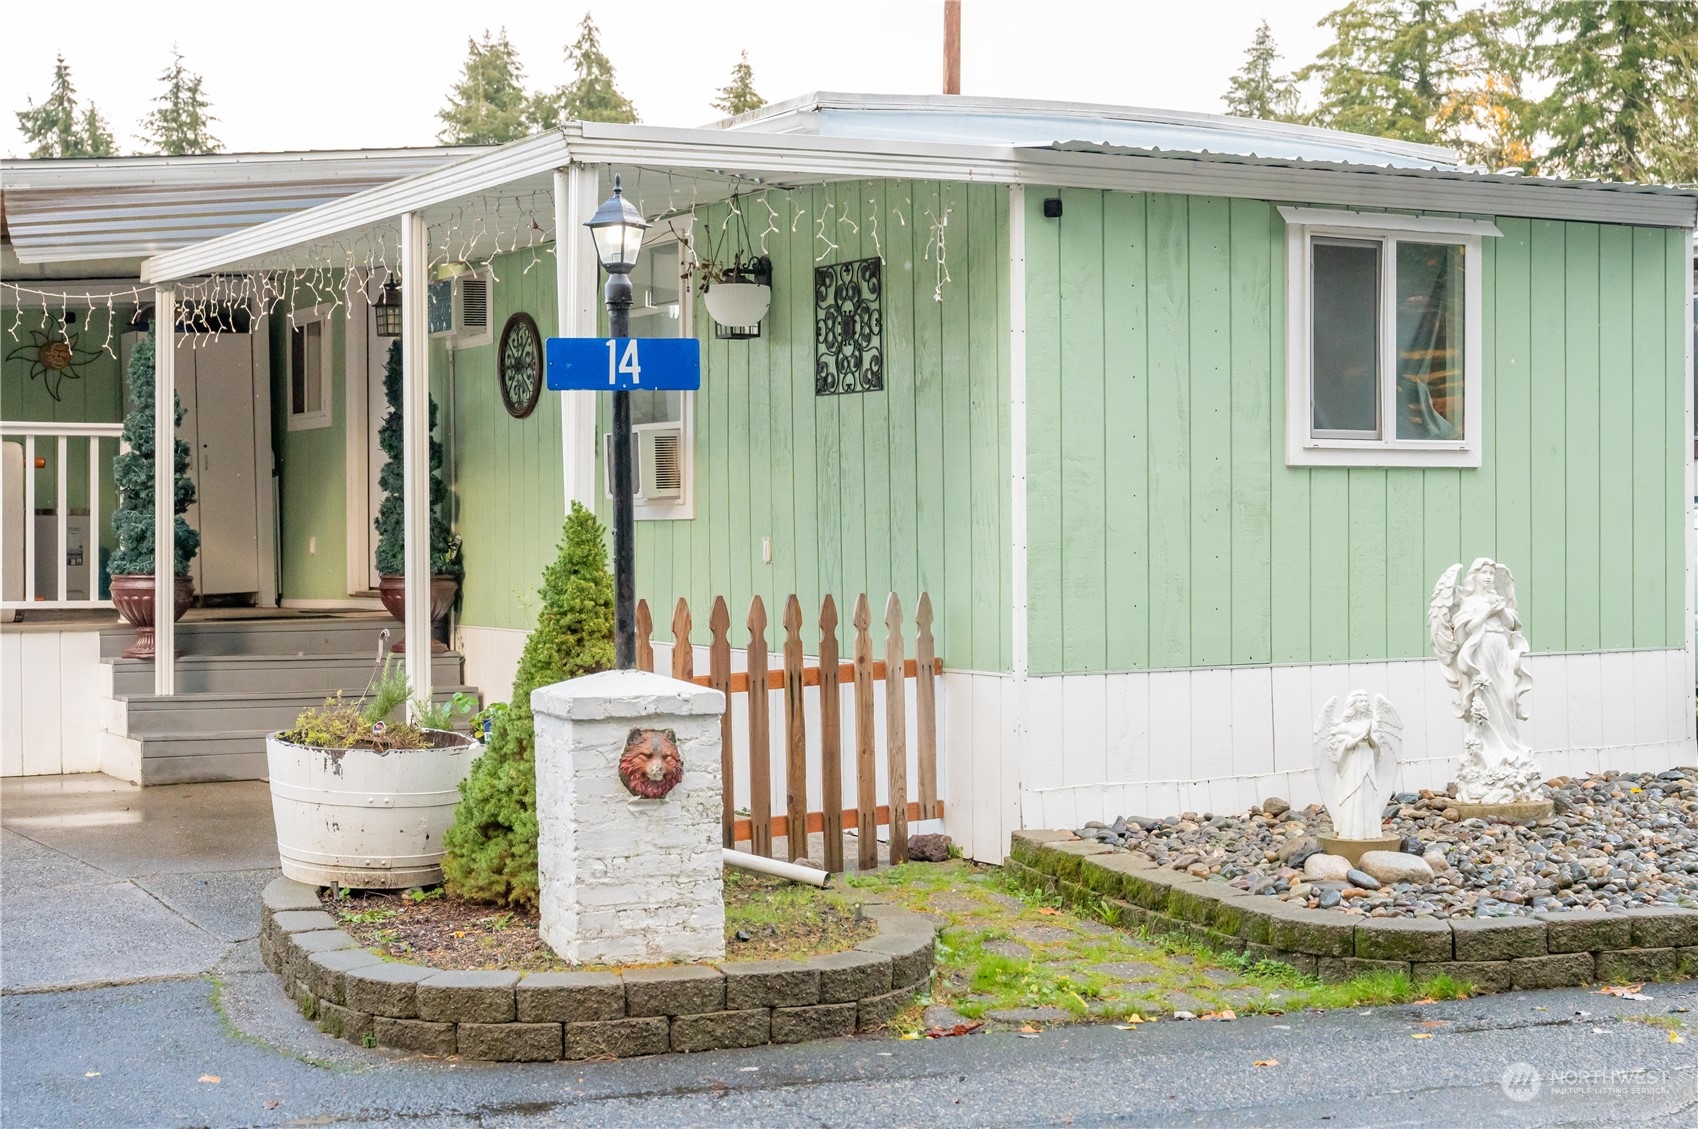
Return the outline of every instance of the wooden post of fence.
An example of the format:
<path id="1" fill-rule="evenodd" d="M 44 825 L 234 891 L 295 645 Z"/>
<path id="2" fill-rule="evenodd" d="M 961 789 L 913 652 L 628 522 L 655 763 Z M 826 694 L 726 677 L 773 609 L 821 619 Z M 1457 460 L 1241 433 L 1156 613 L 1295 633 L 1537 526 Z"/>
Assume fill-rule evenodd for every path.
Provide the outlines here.
<path id="1" fill-rule="evenodd" d="M 652 645 L 653 622 L 646 599 L 638 601 L 635 614 L 636 654 L 636 662 L 638 669 L 649 672 L 655 672 L 655 663 Z"/>
<path id="2" fill-rule="evenodd" d="M 869 630 L 871 619 L 867 598 L 864 593 L 857 598 L 852 619 L 855 630 L 853 661 L 855 692 L 858 863 L 860 870 L 877 869 L 876 772 L 872 646 Z"/>
<path id="3" fill-rule="evenodd" d="M 915 615 L 916 633 L 916 706 L 919 814 L 922 819 L 939 818 L 937 789 L 935 651 L 932 633 L 933 612 L 928 593 L 921 592 Z"/>
<path id="4" fill-rule="evenodd" d="M 886 720 L 889 826 L 890 830 L 889 857 L 893 864 L 906 861 L 907 829 L 907 780 L 905 685 L 905 649 L 901 629 L 902 611 L 898 595 L 893 592 L 888 596 L 884 621 L 887 628 L 886 651 Z"/>
<path id="5" fill-rule="evenodd" d="M 673 638 L 673 650 L 671 660 L 671 672 L 674 679 L 688 681 L 693 680 L 693 650 L 690 638 L 692 623 L 687 601 L 681 597 L 677 601 L 671 627 Z"/>
<path id="6" fill-rule="evenodd" d="M 820 710 L 821 728 L 824 867 L 834 873 L 843 871 L 841 736 L 838 639 L 837 634 L 838 619 L 833 597 L 828 594 L 823 601 L 820 619 Z"/>
<path id="7" fill-rule="evenodd" d="M 710 662 L 709 685 L 726 696 L 726 707 L 721 716 L 722 808 L 722 845 L 727 848 L 735 848 L 734 830 L 735 820 L 735 780 L 733 734 L 730 694 L 730 652 L 727 634 L 730 624 L 728 610 L 723 597 L 716 597 L 710 613 Z"/>
<path id="8" fill-rule="evenodd" d="M 765 635 L 767 620 L 763 600 L 757 594 L 751 603 L 747 623 L 750 639 L 747 651 L 749 760 L 749 776 L 751 825 L 750 850 L 755 854 L 771 858 L 771 801 L 769 727 L 767 692 L 767 646 Z"/>
<path id="9" fill-rule="evenodd" d="M 803 693 L 803 646 L 800 633 L 803 622 L 799 599 L 793 594 L 787 599 L 783 619 L 786 635 L 783 650 L 787 755 L 786 759 L 787 839 L 788 855 L 791 860 L 808 857 L 808 802 L 806 732 Z"/>

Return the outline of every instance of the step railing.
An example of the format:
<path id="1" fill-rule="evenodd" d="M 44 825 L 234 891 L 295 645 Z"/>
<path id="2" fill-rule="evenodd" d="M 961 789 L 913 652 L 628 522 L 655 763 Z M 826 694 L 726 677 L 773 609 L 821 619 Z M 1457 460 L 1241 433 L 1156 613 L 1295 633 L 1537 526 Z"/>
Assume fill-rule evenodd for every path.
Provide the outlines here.
<path id="1" fill-rule="evenodd" d="M 100 538 L 105 519 L 101 505 L 102 494 L 112 490 L 112 461 L 123 448 L 121 423 L 0 421 L 0 609 L 79 608 L 110 607 L 111 600 L 101 597 Z M 86 465 L 86 474 L 78 475 L 77 467 Z M 52 502 L 44 505 L 43 491 Z"/>

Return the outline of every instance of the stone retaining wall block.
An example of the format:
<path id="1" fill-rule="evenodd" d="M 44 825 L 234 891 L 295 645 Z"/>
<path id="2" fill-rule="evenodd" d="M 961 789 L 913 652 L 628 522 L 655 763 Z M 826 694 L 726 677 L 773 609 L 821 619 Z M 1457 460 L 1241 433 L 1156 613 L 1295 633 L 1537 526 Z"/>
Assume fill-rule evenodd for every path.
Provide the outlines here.
<path id="1" fill-rule="evenodd" d="M 417 984 L 416 995 L 418 1014 L 422 1020 L 481 1023 L 508 1023 L 516 1018 L 515 988 L 521 978 L 517 972 L 475 970 L 471 971 L 441 971 Z"/>
<path id="2" fill-rule="evenodd" d="M 1631 945 L 1637 948 L 1652 948 L 1698 946 L 1698 911 L 1674 906 L 1643 906 L 1629 909 L 1626 914 L 1630 921 Z"/>
<path id="3" fill-rule="evenodd" d="M 262 915 L 293 910 L 322 910 L 318 888 L 283 877 L 277 877 L 265 886 L 261 895 Z"/>
<path id="4" fill-rule="evenodd" d="M 889 993 L 862 999 L 858 1004 L 857 1030 L 861 1032 L 873 1031 L 886 1025 L 915 999 L 915 990 L 911 987 L 903 987 Z"/>
<path id="5" fill-rule="evenodd" d="M 368 950 L 357 948 L 314 953 L 307 958 L 304 977 L 312 992 L 319 1000 L 337 1004 L 345 1003 L 344 979 L 347 971 L 381 962 L 379 957 Z"/>
<path id="6" fill-rule="evenodd" d="M 435 975 L 437 970 L 427 967 L 384 962 L 349 970 L 344 977 L 345 1003 L 351 1008 L 397 1019 L 417 1019 L 416 985 Z"/>
<path id="7" fill-rule="evenodd" d="M 1369 918 L 1356 925 L 1354 938 L 1355 954 L 1358 958 L 1385 961 L 1442 961 L 1452 957 L 1452 932 L 1447 922 L 1428 919 L 1408 918 Z"/>
<path id="8" fill-rule="evenodd" d="M 1517 958 L 1510 962 L 1512 986 L 1518 990 L 1577 986 L 1591 982 L 1595 973 L 1595 961 L 1590 952 L 1563 952 L 1540 957 Z"/>
<path id="9" fill-rule="evenodd" d="M 313 954 L 342 950 L 358 949 L 357 942 L 339 928 L 289 934 L 282 954 L 285 980 L 305 980 L 307 975 L 307 962 Z"/>
<path id="10" fill-rule="evenodd" d="M 665 1053 L 669 1047 L 669 1021 L 664 1017 L 644 1017 L 590 1022 L 568 1023 L 563 1028 L 563 1058 L 570 1060 L 610 1057 L 623 1058 Z"/>
<path id="11" fill-rule="evenodd" d="M 625 1017 L 625 996 L 623 983 L 617 974 L 606 972 L 530 973 L 522 978 L 515 989 L 517 1019 L 523 1023 L 560 1022 L 571 1023 L 618 1019 Z"/>
<path id="12" fill-rule="evenodd" d="M 317 1025 L 322 1032 L 356 1044 L 363 1044 L 367 1035 L 373 1035 L 374 1018 L 370 1013 L 362 1012 L 322 1000 L 318 1003 L 317 1016 Z"/>
<path id="13" fill-rule="evenodd" d="M 1494 962 L 1545 954 L 1547 927 L 1542 921 L 1526 918 L 1452 918 L 1449 923 L 1453 937 L 1453 950 L 1456 961 L 1475 962 Z"/>
<path id="14" fill-rule="evenodd" d="M 339 924 L 330 914 L 320 909 L 274 912 L 271 917 L 271 927 L 274 935 L 314 931 L 339 929 Z"/>
<path id="15" fill-rule="evenodd" d="M 724 977 L 716 968 L 689 965 L 633 970 L 623 974 L 627 1015 L 633 1017 L 692 1015 L 723 1010 L 725 997 Z"/>
<path id="16" fill-rule="evenodd" d="M 563 1049 L 562 1023 L 492 1023 L 464 1022 L 457 1025 L 458 1054 L 466 1058 L 489 1061 L 522 1062 L 554 1061 L 561 1058 Z"/>
<path id="17" fill-rule="evenodd" d="M 1678 951 L 1671 947 L 1655 948 L 1633 948 L 1600 952 L 1595 957 L 1595 975 L 1598 980 L 1607 983 L 1618 983 L 1671 980 L 1679 975 L 1679 963 Z"/>
<path id="18" fill-rule="evenodd" d="M 892 984 L 899 988 L 921 983 L 928 980 L 934 964 L 934 935 L 928 930 L 923 933 L 881 933 L 877 936 L 856 946 L 859 951 L 888 955 L 892 961 Z"/>
<path id="19" fill-rule="evenodd" d="M 1546 911 L 1536 915 L 1547 927 L 1546 947 L 1551 954 L 1626 948 L 1631 944 L 1631 920 L 1618 912 L 1585 910 Z"/>
<path id="20" fill-rule="evenodd" d="M 822 1004 L 853 1003 L 865 997 L 889 992 L 893 989 L 892 958 L 887 954 L 857 950 L 811 957 L 808 964 L 819 971 L 819 999 Z"/>
<path id="21" fill-rule="evenodd" d="M 1321 910 L 1294 909 L 1288 906 L 1284 911 L 1278 912 L 1271 918 L 1270 943 L 1276 948 L 1328 957 L 1354 956 L 1354 937 L 1357 918 Z"/>
<path id="22" fill-rule="evenodd" d="M 816 1005 L 810 1007 L 774 1008 L 771 1015 L 771 1041 L 776 1044 L 797 1042 L 851 1035 L 855 1032 L 858 1020 L 859 1005 L 854 1002 Z"/>
<path id="23" fill-rule="evenodd" d="M 770 1042 L 770 1013 L 766 1007 L 695 1015 L 678 1015 L 671 1020 L 670 1046 L 673 1051 L 688 1053 L 763 1045 Z"/>
<path id="24" fill-rule="evenodd" d="M 378 1045 L 395 1049 L 444 1056 L 456 1053 L 455 1024 L 448 1022 L 436 1022 L 408 1019 L 398 1019 L 380 1015 L 374 1017 L 373 1034 Z"/>
<path id="25" fill-rule="evenodd" d="M 819 970 L 799 961 L 783 960 L 765 960 L 748 962 L 728 962 L 720 965 L 720 971 L 725 975 L 726 1009 L 734 1011 L 765 1007 L 797 1007 L 818 1004 L 820 997 Z"/>
<path id="26" fill-rule="evenodd" d="M 1418 962 L 1413 965 L 1412 976 L 1418 985 L 1442 975 L 1469 984 L 1475 993 L 1491 993 L 1508 991 L 1512 986 L 1512 970 L 1509 960 L 1490 961 L 1449 961 L 1424 963 Z"/>

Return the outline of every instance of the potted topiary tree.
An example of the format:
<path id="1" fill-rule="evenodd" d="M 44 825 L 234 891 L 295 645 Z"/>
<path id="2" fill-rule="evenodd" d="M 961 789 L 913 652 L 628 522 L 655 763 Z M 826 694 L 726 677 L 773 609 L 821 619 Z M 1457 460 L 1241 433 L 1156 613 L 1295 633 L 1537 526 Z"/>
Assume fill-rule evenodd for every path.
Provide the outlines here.
<path id="1" fill-rule="evenodd" d="M 300 713 L 294 727 L 267 736 L 268 773 L 281 867 L 286 877 L 308 884 L 390 890 L 440 882 L 443 838 L 453 818 L 459 786 L 482 749 L 474 739 L 452 730 L 454 720 L 475 710 L 475 701 L 463 693 L 444 703 L 414 700 L 404 673 L 386 651 L 388 631 L 381 633 L 378 664 L 366 692 L 356 701 L 338 695 Z"/>
<path id="2" fill-rule="evenodd" d="M 133 351 L 128 372 L 133 407 L 124 420 L 123 437 L 128 449 L 114 460 L 114 476 L 119 498 L 111 520 L 119 542 L 110 559 L 112 600 L 121 617 L 136 628 L 136 640 L 122 653 L 125 658 L 152 658 L 155 654 L 155 494 L 154 490 L 155 426 L 155 336 L 150 332 Z M 188 477 L 190 454 L 187 442 L 174 436 L 175 579 L 174 619 L 183 616 L 193 596 L 193 584 L 187 568 L 198 551 L 199 536 L 182 516 L 196 499 L 195 485 Z M 186 413 L 175 395 L 175 422 L 180 425 Z"/>
<path id="3" fill-rule="evenodd" d="M 405 622 L 404 497 L 401 342 L 392 343 L 385 367 L 384 386 L 388 411 L 378 433 L 380 446 L 387 458 L 378 478 L 384 495 L 375 523 L 379 536 L 375 559 L 380 576 L 379 595 L 386 609 L 398 620 Z M 431 623 L 441 620 L 453 605 L 463 573 L 460 542 L 450 529 L 443 510 L 448 494 L 441 477 L 443 446 L 434 436 L 438 406 L 432 396 L 428 402 L 429 452 L 431 579 L 430 587 Z M 446 646 L 432 638 L 432 652 L 443 652 Z M 399 653 L 405 650 L 404 639 L 391 648 Z"/>

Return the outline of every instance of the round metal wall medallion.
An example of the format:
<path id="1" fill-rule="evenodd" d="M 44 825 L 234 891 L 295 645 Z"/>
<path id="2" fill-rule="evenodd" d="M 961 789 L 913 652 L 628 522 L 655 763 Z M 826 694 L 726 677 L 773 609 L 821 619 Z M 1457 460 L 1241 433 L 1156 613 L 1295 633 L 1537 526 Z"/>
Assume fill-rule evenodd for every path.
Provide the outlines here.
<path id="1" fill-rule="evenodd" d="M 506 322 L 500 338 L 497 377 L 504 406 L 513 417 L 523 419 L 533 412 L 538 402 L 543 383 L 543 345 L 537 325 L 529 314 L 514 313 Z"/>

